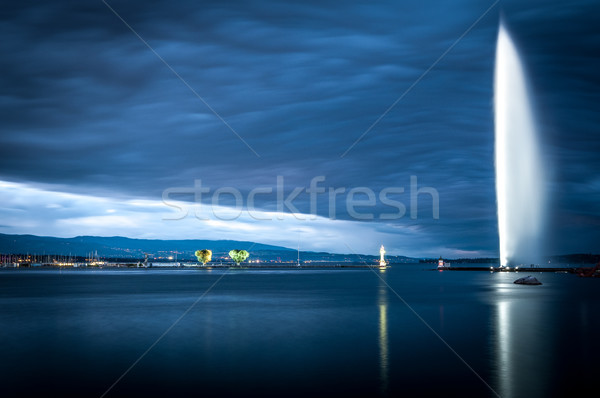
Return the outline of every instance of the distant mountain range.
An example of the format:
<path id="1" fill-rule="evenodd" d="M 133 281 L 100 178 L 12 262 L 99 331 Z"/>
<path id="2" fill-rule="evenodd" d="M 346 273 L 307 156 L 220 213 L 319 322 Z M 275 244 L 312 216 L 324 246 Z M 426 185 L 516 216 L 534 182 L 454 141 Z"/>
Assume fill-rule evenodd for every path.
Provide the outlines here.
<path id="1" fill-rule="evenodd" d="M 194 252 L 199 249 L 212 249 L 214 259 L 221 257 L 226 258 L 229 251 L 233 249 L 244 249 L 251 253 L 250 259 L 259 259 L 265 261 L 295 261 L 298 256 L 297 250 L 279 246 L 269 245 L 254 242 L 227 240 L 172 240 L 134 239 L 122 237 L 111 237 L 81 236 L 70 238 L 45 237 L 32 235 L 16 235 L 0 234 L 0 254 L 4 255 L 17 254 L 28 254 L 40 256 L 49 255 L 109 258 L 114 259 L 143 259 L 146 253 L 155 261 L 168 261 L 175 257 L 179 260 L 195 260 Z M 373 263 L 380 257 L 373 255 L 339 254 L 322 252 L 300 251 L 301 261 L 326 262 L 334 262 Z M 392 263 L 405 262 L 414 262 L 418 260 L 402 256 L 386 256 L 387 260 Z"/>
<path id="2" fill-rule="evenodd" d="M 195 261 L 194 252 L 199 249 L 209 249 L 213 251 L 213 260 L 228 259 L 228 252 L 233 249 L 243 249 L 250 252 L 250 260 L 289 262 L 297 261 L 298 253 L 296 249 L 245 241 L 223 240 L 174 240 L 134 239 L 117 236 L 113 237 L 81 236 L 70 238 L 61 238 L 30 235 L 18 235 L 0 234 L 0 256 L 19 254 L 24 255 L 34 255 L 44 262 L 44 256 L 96 257 L 104 259 L 142 260 L 147 253 L 152 261 L 172 261 L 176 258 L 180 261 Z M 299 259 L 303 262 L 328 263 L 335 262 L 375 264 L 379 260 L 379 255 L 340 254 L 323 252 L 301 251 Z M 600 255 L 592 254 L 569 254 L 565 255 L 547 257 L 546 261 L 553 263 L 578 264 L 593 264 L 600 261 Z M 388 263 L 437 263 L 437 258 L 425 259 L 418 259 L 402 256 L 385 256 Z M 498 258 L 474 258 L 470 259 L 448 259 L 452 264 L 469 263 L 498 263 Z"/>

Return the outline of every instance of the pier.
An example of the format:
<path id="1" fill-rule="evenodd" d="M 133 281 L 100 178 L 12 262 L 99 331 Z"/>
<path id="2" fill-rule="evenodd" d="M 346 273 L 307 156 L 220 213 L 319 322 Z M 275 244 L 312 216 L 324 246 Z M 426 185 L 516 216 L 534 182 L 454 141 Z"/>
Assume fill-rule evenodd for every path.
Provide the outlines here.
<path id="1" fill-rule="evenodd" d="M 579 269 L 568 267 L 569 268 L 561 267 L 563 268 L 553 267 L 509 267 L 491 267 L 487 268 L 483 267 L 449 267 L 443 266 L 445 267 L 437 267 L 436 270 L 445 271 L 476 271 L 499 272 L 540 272 L 569 273 L 575 273 Z"/>

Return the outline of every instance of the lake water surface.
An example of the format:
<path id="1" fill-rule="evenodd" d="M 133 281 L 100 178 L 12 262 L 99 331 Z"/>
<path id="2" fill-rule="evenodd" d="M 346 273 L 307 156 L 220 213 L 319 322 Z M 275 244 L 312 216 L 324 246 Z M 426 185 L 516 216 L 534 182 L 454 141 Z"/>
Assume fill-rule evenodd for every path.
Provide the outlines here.
<path id="1" fill-rule="evenodd" d="M 0 396 L 113 397 L 259 396 L 264 397 L 375 397 L 382 396 L 505 397 L 597 396 L 596 379 L 600 370 L 600 280 L 555 273 L 434 272 L 429 265 L 395 265 L 384 272 L 362 269 L 235 270 L 157 269 L 130 270 L 90 269 L 55 270 L 33 269 L 0 269 Z M 513 285 L 514 279 L 532 273 L 543 286 Z"/>

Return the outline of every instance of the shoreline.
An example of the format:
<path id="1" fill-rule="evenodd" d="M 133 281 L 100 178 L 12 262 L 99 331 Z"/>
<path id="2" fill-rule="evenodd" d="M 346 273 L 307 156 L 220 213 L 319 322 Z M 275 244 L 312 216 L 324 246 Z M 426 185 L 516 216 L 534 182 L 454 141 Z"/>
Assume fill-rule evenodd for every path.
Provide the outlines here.
<path id="1" fill-rule="evenodd" d="M 164 270 L 168 269 L 179 270 L 185 269 L 208 270 L 231 270 L 262 269 L 266 270 L 271 269 L 372 269 L 370 268 L 379 269 L 377 265 L 371 266 L 367 265 L 351 264 L 321 265 L 303 265 L 299 266 L 295 265 L 257 265 L 241 266 L 223 265 L 201 266 L 192 265 L 178 266 L 166 266 L 154 265 L 146 267 L 131 266 L 123 264 L 124 265 L 85 266 L 87 265 L 77 266 L 57 266 L 53 265 L 17 266 L 0 266 L 0 269 L 46 270 L 97 270 L 108 269 L 113 270 L 117 269 L 122 270 L 146 270 L 159 269 Z"/>
<path id="2" fill-rule="evenodd" d="M 512 272 L 516 273 L 523 272 L 544 272 L 567 273 L 575 273 L 579 269 L 575 267 L 558 267 L 554 268 L 548 267 L 528 267 L 516 268 L 518 267 L 511 268 L 491 267 L 487 268 L 481 267 L 439 267 L 434 270 L 441 271 L 477 271 L 500 272 Z"/>

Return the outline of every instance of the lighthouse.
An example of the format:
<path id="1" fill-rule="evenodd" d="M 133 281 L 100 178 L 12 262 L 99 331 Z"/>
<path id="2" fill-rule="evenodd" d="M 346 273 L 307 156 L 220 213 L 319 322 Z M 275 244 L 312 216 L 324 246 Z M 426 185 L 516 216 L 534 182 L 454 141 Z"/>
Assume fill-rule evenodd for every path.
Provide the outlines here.
<path id="1" fill-rule="evenodd" d="M 381 245 L 380 252 L 380 258 L 379 267 L 382 268 L 386 268 L 387 264 L 385 261 L 384 256 L 385 252 L 386 253 L 383 245 Z"/>
<path id="2" fill-rule="evenodd" d="M 438 269 L 443 269 L 450 266 L 450 263 L 443 260 L 442 256 L 441 255 L 438 261 Z"/>

